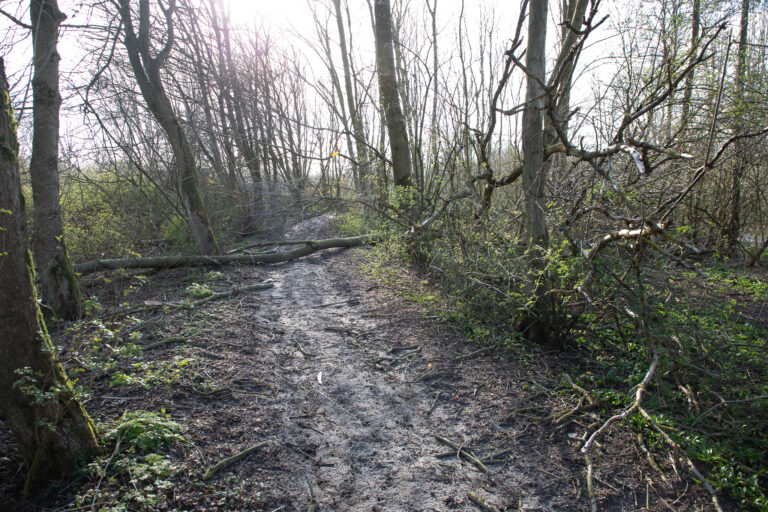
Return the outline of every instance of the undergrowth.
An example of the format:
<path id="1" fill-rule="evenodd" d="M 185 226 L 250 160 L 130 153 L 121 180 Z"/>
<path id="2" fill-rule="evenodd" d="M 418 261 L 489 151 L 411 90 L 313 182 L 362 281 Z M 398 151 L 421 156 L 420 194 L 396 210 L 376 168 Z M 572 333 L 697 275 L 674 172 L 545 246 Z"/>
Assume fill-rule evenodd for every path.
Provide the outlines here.
<path id="1" fill-rule="evenodd" d="M 645 376 L 654 349 L 662 355 L 659 367 L 642 406 L 683 447 L 718 492 L 729 494 L 741 508 L 768 512 L 768 333 L 748 310 L 764 311 L 768 297 L 768 286 L 765 281 L 717 261 L 697 266 L 696 272 L 683 269 L 640 244 L 608 251 L 595 262 L 595 277 L 589 288 L 589 301 L 576 291 L 591 268 L 567 240 L 552 240 L 546 273 L 558 294 L 559 314 L 568 346 L 577 350 L 576 368 L 570 369 L 577 384 L 599 399 L 602 421 L 633 403 L 635 387 Z M 525 249 L 521 239 L 502 215 L 479 223 L 468 221 L 471 213 L 457 209 L 414 238 L 406 236 L 400 226 L 357 211 L 348 212 L 339 225 L 349 233 L 376 232 L 381 240 L 373 249 L 366 249 L 365 270 L 372 277 L 392 287 L 405 298 L 420 304 L 431 314 L 439 314 L 459 327 L 470 341 L 504 346 L 525 354 L 529 348 L 516 328 L 515 317 L 531 303 L 524 284 L 527 277 Z M 626 422 L 654 450 L 670 450 L 638 412 Z M 665 473 L 681 470 L 666 461 L 660 465 Z M 573 405 L 581 398 L 574 393 Z"/>
<path id="2" fill-rule="evenodd" d="M 97 485 L 76 496 L 74 502 L 75 507 L 86 507 L 103 512 L 122 512 L 130 510 L 158 510 L 166 500 L 174 485 L 172 480 L 180 470 L 180 465 L 174 462 L 168 454 L 169 450 L 186 441 L 181 432 L 181 428 L 163 409 L 159 413 L 140 410 L 124 413 L 117 421 L 101 426 L 103 441 L 112 448 L 112 452 L 88 464 L 83 471 L 86 476 L 97 481 Z"/>

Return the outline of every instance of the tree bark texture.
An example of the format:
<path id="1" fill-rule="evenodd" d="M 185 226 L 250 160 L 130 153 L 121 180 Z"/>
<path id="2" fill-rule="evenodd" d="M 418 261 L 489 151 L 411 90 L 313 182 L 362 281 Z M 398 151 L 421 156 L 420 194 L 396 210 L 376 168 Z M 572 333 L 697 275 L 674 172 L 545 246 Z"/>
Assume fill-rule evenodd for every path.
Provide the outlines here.
<path id="1" fill-rule="evenodd" d="M 374 10 L 375 22 L 375 37 L 376 55 L 381 107 L 384 111 L 386 127 L 390 141 L 393 167 L 393 180 L 395 185 L 407 187 L 412 186 L 411 170 L 412 166 L 405 119 L 401 108 L 394 57 L 391 10 L 389 0 L 375 0 Z"/>
<path id="2" fill-rule="evenodd" d="M 74 467 L 77 461 L 96 453 L 98 446 L 92 422 L 76 398 L 65 372 L 57 360 L 38 305 L 25 229 L 25 217 L 18 165 L 18 144 L 16 138 L 15 125 L 3 63 L 0 58 L 0 274 L 2 281 L 0 288 L 0 400 L 0 410 L 5 420 L 12 428 L 21 446 L 27 472 L 25 491 L 26 496 L 41 489 L 52 480 L 66 476 Z"/>
<path id="3" fill-rule="evenodd" d="M 545 105 L 541 83 L 546 83 L 545 55 L 547 19 L 547 0 L 532 0 L 529 7 L 528 38 L 526 57 L 526 66 L 529 74 L 526 81 L 526 107 L 523 114 L 523 185 L 525 197 L 529 258 L 531 281 L 528 291 L 536 297 L 532 317 L 523 322 L 528 330 L 527 335 L 539 343 L 552 342 L 553 318 L 548 291 L 545 256 L 549 239 L 546 220 L 546 202 L 545 195 L 546 169 L 544 165 L 544 147 L 543 112 Z"/>
<path id="4" fill-rule="evenodd" d="M 32 82 L 33 96 L 33 145 L 30 164 L 30 173 L 34 204 L 34 228 L 32 236 L 32 243 L 43 302 L 47 312 L 68 319 L 78 318 L 80 311 L 80 293 L 62 237 L 63 231 L 59 195 L 58 159 L 60 94 L 59 89 L 59 55 L 57 51 L 58 31 L 60 23 L 66 18 L 59 10 L 56 0 L 31 0 L 30 12 L 33 40 L 33 60 L 34 74 Z"/>
<path id="5" fill-rule="evenodd" d="M 149 109 L 168 137 L 176 163 L 178 175 L 178 189 L 197 250 L 200 254 L 218 254 L 218 248 L 208 218 L 198 184 L 197 169 L 194 153 L 185 131 L 174 111 L 170 100 L 163 85 L 160 72 L 174 44 L 173 25 L 173 13 L 175 6 L 175 0 L 170 1 L 168 8 L 164 10 L 167 31 L 167 35 L 164 47 L 153 57 L 151 51 L 150 31 L 151 15 L 149 0 L 139 0 L 139 31 L 137 35 L 134 29 L 130 0 L 120 0 L 120 14 L 125 30 L 124 42 L 135 77 Z"/>

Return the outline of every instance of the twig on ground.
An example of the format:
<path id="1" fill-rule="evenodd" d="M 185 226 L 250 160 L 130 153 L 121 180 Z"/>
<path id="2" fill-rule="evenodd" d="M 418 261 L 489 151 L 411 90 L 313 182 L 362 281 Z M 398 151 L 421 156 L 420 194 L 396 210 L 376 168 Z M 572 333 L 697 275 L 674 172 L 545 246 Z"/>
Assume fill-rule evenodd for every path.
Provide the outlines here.
<path id="1" fill-rule="evenodd" d="M 569 374 L 564 374 L 564 378 L 571 387 L 571 388 L 580 393 L 585 397 L 590 405 L 595 405 L 596 401 L 592 396 L 591 393 L 582 387 L 574 383 L 572 379 Z"/>
<path id="2" fill-rule="evenodd" d="M 476 465 L 484 474 L 489 475 L 489 471 L 482 461 L 469 449 L 444 437 L 436 434 L 435 437 L 439 442 L 456 450 L 456 455 Z"/>
<path id="3" fill-rule="evenodd" d="M 585 457 L 587 464 L 587 490 L 590 501 L 590 512 L 597 512 L 597 500 L 596 496 L 594 492 L 593 479 L 593 465 L 589 455 L 588 452 Z"/>
<path id="4" fill-rule="evenodd" d="M 506 459 L 502 460 L 496 459 L 511 452 L 515 449 L 513 448 L 508 448 L 506 449 L 497 451 L 481 459 L 482 462 L 487 464 L 500 463 L 505 461 Z"/>
<path id="5" fill-rule="evenodd" d="M 144 345 L 140 345 L 140 348 L 144 351 L 148 351 L 154 349 L 171 344 L 178 343 L 182 343 L 186 342 L 190 338 L 187 336 L 175 336 L 160 340 L 156 342 L 151 343 Z"/>
<path id="6" fill-rule="evenodd" d="M 442 392 L 438 391 L 435 396 L 434 400 L 431 406 L 426 415 L 426 416 L 430 416 L 436 407 L 438 403 L 438 401 Z"/>
<path id="7" fill-rule="evenodd" d="M 429 380 L 451 374 L 450 370 L 444 369 L 431 369 L 421 375 L 411 382 L 412 383 Z"/>
<path id="8" fill-rule="evenodd" d="M 379 363 L 387 361 L 393 363 L 403 360 L 420 353 L 421 349 L 420 347 L 416 347 L 418 348 L 407 351 L 396 357 L 390 356 L 381 356 L 370 361 L 375 365 Z"/>
<path id="9" fill-rule="evenodd" d="M 316 499 L 313 487 L 311 483 L 307 477 L 305 482 L 307 483 L 310 495 L 310 502 L 307 508 L 307 512 L 315 512 L 319 510 L 319 505 Z"/>
<path id="10" fill-rule="evenodd" d="M 657 471 L 661 478 L 667 485 L 671 490 L 672 485 L 669 481 L 661 468 L 656 461 L 649 449 L 645 445 L 644 441 L 641 434 L 637 434 L 637 443 L 643 453 L 646 457 L 650 465 Z"/>
<path id="11" fill-rule="evenodd" d="M 467 496 L 470 501 L 481 510 L 485 512 L 499 512 L 499 509 L 490 505 L 481 498 L 475 494 L 471 492 L 467 492 Z"/>
<path id="12" fill-rule="evenodd" d="M 453 359 L 454 362 L 457 362 L 466 360 L 483 355 L 492 351 L 493 350 L 490 346 L 482 349 L 477 350 L 464 355 L 459 356 Z"/>
<path id="13" fill-rule="evenodd" d="M 242 451 L 215 464 L 206 471 L 202 478 L 204 480 L 208 480 L 214 476 L 218 472 L 224 468 L 246 457 L 252 453 L 265 446 L 269 443 L 267 442 L 262 442 L 251 446 Z"/>
<path id="14" fill-rule="evenodd" d="M 204 298 L 189 302 L 169 303 L 150 301 L 141 306 L 135 306 L 122 310 L 103 315 L 103 318 L 110 318 L 131 315 L 141 312 L 151 311 L 168 308 L 170 312 L 182 309 L 192 309 L 212 301 L 230 297 L 236 294 L 257 290 L 272 288 L 275 284 L 268 280 L 261 283 L 240 287 L 236 287 L 224 292 L 218 292 Z"/>
<path id="15" fill-rule="evenodd" d="M 329 303 L 327 303 L 310 306 L 310 309 L 312 309 L 328 307 L 346 304 L 351 302 L 355 300 L 350 298 L 345 300 Z"/>
<path id="16" fill-rule="evenodd" d="M 683 458 L 696 479 L 701 483 L 710 494 L 712 499 L 713 504 L 717 512 L 724 512 L 717 497 L 716 491 L 696 467 L 692 460 L 687 455 L 680 445 L 671 438 L 642 407 L 638 407 L 639 412 L 650 424 L 653 429 L 662 436 L 665 440 L 676 452 L 679 456 Z"/>

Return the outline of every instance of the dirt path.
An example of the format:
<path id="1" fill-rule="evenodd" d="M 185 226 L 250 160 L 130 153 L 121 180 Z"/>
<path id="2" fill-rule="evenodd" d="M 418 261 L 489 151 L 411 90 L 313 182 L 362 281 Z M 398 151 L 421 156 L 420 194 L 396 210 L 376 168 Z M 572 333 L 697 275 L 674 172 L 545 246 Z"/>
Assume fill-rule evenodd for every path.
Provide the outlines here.
<path id="1" fill-rule="evenodd" d="M 547 439 L 542 428 L 505 419 L 510 409 L 521 406 L 521 389 L 530 387 L 525 375 L 491 353 L 460 359 L 478 348 L 462 341 L 451 329 L 421 316 L 418 311 L 359 276 L 355 255 L 342 251 L 331 251 L 282 265 L 237 270 L 239 282 L 248 278 L 273 279 L 275 287 L 240 300 L 234 322 L 226 320 L 228 333 L 220 332 L 224 325 L 208 325 L 208 330 L 227 341 L 228 357 L 209 364 L 209 374 L 256 395 L 219 397 L 207 407 L 213 407 L 197 420 L 196 443 L 214 459 L 261 440 L 270 440 L 269 448 L 225 472 L 261 485 L 264 509 L 306 510 L 311 501 L 310 488 L 321 510 L 385 511 L 471 509 L 467 494 L 471 492 L 500 508 L 532 510 L 581 510 L 586 502 L 577 498 L 583 462 L 573 460 L 570 446 Z M 479 457 L 509 449 L 485 474 L 478 467 L 455 456 L 456 451 L 437 442 L 437 434 L 474 449 Z M 319 218 L 300 226 L 286 237 L 317 238 L 330 234 L 327 219 Z M 194 411 L 182 412 L 177 399 L 174 416 L 199 416 Z"/>
<path id="2" fill-rule="evenodd" d="M 505 354 L 469 344 L 451 326 L 429 317 L 360 273 L 361 256 L 350 251 L 332 250 L 288 263 L 270 266 L 227 268 L 216 288 L 228 289 L 272 279 L 274 288 L 214 302 L 156 324 L 156 337 L 184 334 L 188 342 L 146 351 L 146 360 L 167 361 L 183 357 L 193 361 L 176 385 L 112 387 L 104 375 L 93 382 L 94 395 L 85 405 L 98 421 L 116 419 L 125 409 L 165 410 L 184 427 L 184 436 L 194 444 L 178 449 L 172 456 L 184 469 L 162 509 L 187 510 L 344 511 L 417 511 L 480 510 L 469 500 L 472 493 L 497 510 L 588 511 L 584 460 L 577 451 L 589 426 L 571 422 L 558 427 L 530 419 L 574 406 L 570 399 L 548 391 L 558 386 L 562 369 L 552 368 L 545 353 Z M 617 435 L 605 448 L 595 474 L 600 510 L 669 510 L 688 510 L 707 501 L 681 481 L 673 484 L 684 499 L 669 508 L 676 495 L 660 485 L 627 436 Z M 185 285 L 197 276 L 181 268 L 156 275 L 142 291 L 140 299 L 171 300 L 181 297 Z M 201 470 L 262 440 L 268 443 L 263 449 L 224 469 L 208 482 L 200 481 Z M 286 238 L 321 238 L 335 234 L 327 216 L 300 223 Z M 449 439 L 486 460 L 487 473 L 438 441 L 436 435 Z M 526 413 L 509 415 L 522 407 Z"/>
<path id="3" fill-rule="evenodd" d="M 217 337 L 209 342 L 227 341 L 228 357 L 209 364 L 212 377 L 256 393 L 244 396 L 235 393 L 213 400 L 197 422 L 196 443 L 214 459 L 260 440 L 270 440 L 269 449 L 228 470 L 247 482 L 259 482 L 264 509 L 307 510 L 313 493 L 320 510 L 386 511 L 472 509 L 467 492 L 473 493 L 502 510 L 583 510 L 587 503 L 583 489 L 583 463 L 564 431 L 554 436 L 535 423 L 507 418 L 510 409 L 526 405 L 525 396 L 533 393 L 531 373 L 493 352 L 466 358 L 479 347 L 467 344 L 449 328 L 423 316 L 386 291 L 359 276 L 355 255 L 342 251 L 331 251 L 282 265 L 236 270 L 240 281 L 253 278 L 274 280 L 275 287 L 238 301 L 236 314 L 222 313 L 223 323 L 205 328 Z M 479 457 L 506 450 L 484 473 L 476 466 L 456 457 L 456 451 L 437 442 L 437 434 L 473 449 Z M 297 227 L 287 238 L 318 238 L 329 235 L 328 219 L 320 218 Z M 199 416 L 195 411 L 180 412 L 177 398 L 175 416 Z"/>

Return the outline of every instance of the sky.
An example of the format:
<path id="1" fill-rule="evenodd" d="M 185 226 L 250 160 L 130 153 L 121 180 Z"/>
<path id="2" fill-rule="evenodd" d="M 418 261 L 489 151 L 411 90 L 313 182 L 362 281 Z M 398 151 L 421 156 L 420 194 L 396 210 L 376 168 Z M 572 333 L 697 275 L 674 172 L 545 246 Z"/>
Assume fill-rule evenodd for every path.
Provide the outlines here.
<path id="1" fill-rule="evenodd" d="M 245 27 L 264 27 L 277 44 L 286 48 L 294 48 L 304 61 L 309 74 L 320 80 L 327 80 L 324 59 L 308 47 L 306 40 L 315 41 L 316 35 L 315 26 L 311 12 L 314 7 L 322 17 L 332 8 L 331 0 L 222 0 L 229 6 L 232 21 Z M 82 0 L 59 0 L 59 7 L 68 17 L 61 35 L 59 46 L 62 87 L 66 87 L 66 83 L 83 85 L 89 81 L 92 68 L 81 65 L 84 52 L 80 45 L 84 31 L 76 26 L 89 23 L 88 10 L 78 8 Z M 0 48 L 0 54 L 5 54 L 6 64 L 16 96 L 16 104 L 20 106 L 19 96 L 28 99 L 26 105 L 30 105 L 32 95 L 23 90 L 29 82 L 20 72 L 30 69 L 31 41 L 26 30 L 16 27 L 4 17 L 0 17 L 0 41 L 13 42 Z M 468 37 L 476 38 L 481 13 L 493 12 L 497 40 L 500 44 L 512 37 L 519 12 L 519 0 L 463 0 Z M 458 17 L 462 9 L 462 0 L 401 0 L 393 3 L 393 9 L 403 5 L 409 17 L 425 16 L 425 3 L 437 2 L 437 22 L 441 52 L 445 52 L 445 58 L 456 55 L 455 43 Z M 357 57 L 364 66 L 371 66 L 375 63 L 372 27 L 367 0 L 348 0 L 352 22 L 352 34 L 348 34 L 353 40 Z M 78 97 L 65 97 L 62 113 L 62 134 L 77 131 L 82 127 L 82 108 Z M 29 23 L 28 0 L 0 0 L 0 8 Z M 426 39 L 431 29 L 422 19 L 417 37 Z M 555 32 L 554 19 L 557 15 L 558 1 L 551 0 L 550 15 L 553 21 L 551 33 Z M 336 38 L 335 20 L 330 18 L 329 31 L 332 38 Z M 503 58 L 499 50 L 498 63 Z M 65 25 L 76 25 L 70 29 Z M 195 0 L 202 3 L 209 0 Z M 22 117 L 28 114 L 20 111 Z"/>
<path id="2" fill-rule="evenodd" d="M 315 39 L 315 27 L 311 12 L 312 6 L 322 13 L 331 5 L 331 0 L 222 0 L 230 7 L 233 21 L 244 26 L 257 26 L 266 29 L 274 40 L 285 47 L 293 47 L 303 54 L 309 68 L 317 68 L 318 73 L 324 73 L 324 63 L 302 42 L 302 38 Z M 67 16 L 59 41 L 60 69 L 64 81 L 73 72 L 83 71 L 81 64 L 83 53 L 80 42 L 84 31 L 76 26 L 89 23 L 88 10 L 79 6 L 83 0 L 59 0 L 59 7 Z M 22 77 L 22 73 L 29 70 L 31 59 L 31 38 L 27 30 L 17 26 L 5 17 L 0 16 L 0 56 L 4 57 L 12 89 L 17 91 L 29 81 Z M 369 12 L 366 0 L 349 0 L 353 30 L 353 37 L 357 53 L 367 59 L 373 59 L 373 37 Z M 464 12 L 470 27 L 475 23 L 481 10 L 495 8 L 499 10 L 499 16 L 514 21 L 518 7 L 518 0 L 464 0 L 465 6 Z M 429 0 L 437 3 L 439 35 L 450 41 L 454 39 L 455 21 L 461 9 L 462 0 Z M 25 23 L 29 23 L 28 0 L 0 0 L 0 9 L 16 17 Z M 409 12 L 423 12 L 424 0 L 404 0 Z M 335 38 L 335 25 L 330 25 L 331 33 Z"/>
<path id="3" fill-rule="evenodd" d="M 314 41 L 316 37 L 314 22 L 311 14 L 312 6 L 323 14 L 332 5 L 330 0 L 223 0 L 230 7 L 232 20 L 241 25 L 262 27 L 268 31 L 274 41 L 285 48 L 294 47 L 299 54 L 304 54 L 305 64 L 320 80 L 326 74 L 324 60 L 312 52 L 302 38 Z M 27 30 L 19 28 L 6 18 L 0 16 L 0 55 L 5 57 L 11 84 L 18 96 L 29 81 L 22 78 L 21 72 L 30 65 L 31 41 Z M 512 37 L 519 12 L 519 0 L 464 0 L 467 31 L 471 37 L 477 37 L 477 27 L 481 12 L 495 11 L 493 17 L 498 42 L 502 43 Z M 406 5 L 409 16 L 423 15 L 425 2 L 437 2 L 438 29 L 441 51 L 455 55 L 456 25 L 463 0 L 400 0 L 392 5 Z M 83 30 L 75 27 L 63 29 L 59 47 L 63 81 L 70 79 L 72 83 L 87 82 L 91 70 L 79 64 L 84 54 L 79 42 L 83 37 Z M 367 0 L 348 0 L 351 12 L 355 53 L 367 65 L 373 65 L 373 37 Z M 582 57 L 581 63 L 596 63 L 600 66 L 608 65 L 608 59 L 597 59 L 607 55 L 615 44 L 609 22 L 604 25 L 591 41 L 591 46 Z M 59 0 L 60 9 L 68 15 L 67 24 L 76 25 L 88 23 L 87 9 L 77 10 L 82 0 Z M 593 79 L 603 81 L 612 75 L 606 68 L 593 68 L 578 84 L 584 100 L 591 99 Z M 29 23 L 28 6 L 30 0 L 0 0 L 0 8 Z M 557 33 L 554 21 L 558 14 L 559 0 L 550 0 L 550 14 L 552 22 L 549 31 L 550 56 L 554 56 L 554 43 Z M 602 12 L 610 15 L 616 22 L 628 0 L 603 1 Z M 76 113 L 79 107 L 74 101 L 66 101 L 64 105 Z M 430 27 L 423 25 L 418 37 L 427 37 Z M 329 28 L 332 37 L 336 37 L 335 23 L 332 19 Z M 579 101 L 578 94 L 574 94 L 573 101 Z M 504 57 L 498 54 L 498 63 Z M 202 3 L 209 0 L 195 0 Z"/>

